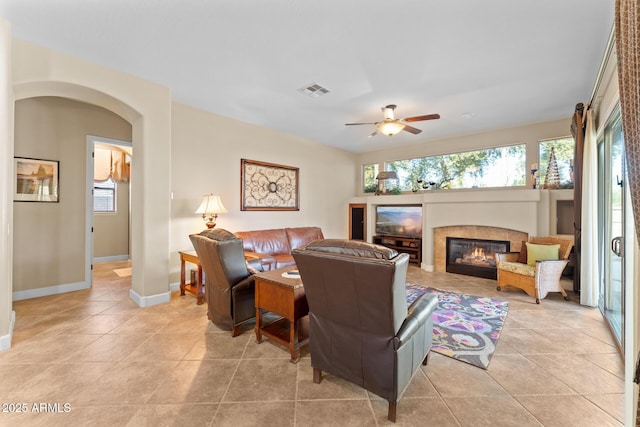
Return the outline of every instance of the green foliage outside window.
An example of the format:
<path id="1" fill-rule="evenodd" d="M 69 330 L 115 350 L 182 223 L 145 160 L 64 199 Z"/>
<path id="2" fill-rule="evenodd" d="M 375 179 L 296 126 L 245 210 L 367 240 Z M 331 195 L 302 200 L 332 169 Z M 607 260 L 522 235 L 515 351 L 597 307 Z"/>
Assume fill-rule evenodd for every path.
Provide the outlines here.
<path id="1" fill-rule="evenodd" d="M 525 160 L 526 154 L 526 148 L 525 143 L 511 146 L 429 157 L 395 161 L 386 163 L 386 169 L 397 173 L 400 181 L 399 187 L 403 191 L 417 191 L 423 188 L 417 181 L 422 180 L 429 188 L 442 189 L 476 188 L 487 187 L 524 186 L 526 182 Z"/>
<path id="2" fill-rule="evenodd" d="M 364 193 L 375 193 L 377 186 L 376 176 L 378 175 L 378 164 L 369 164 L 363 166 L 363 173 Z"/>
<path id="3" fill-rule="evenodd" d="M 560 181 L 560 188 L 573 188 L 573 181 L 571 175 L 571 169 L 574 158 L 575 142 L 572 137 L 563 138 L 541 141 L 539 143 L 539 178 L 540 186 L 544 184 L 549 162 L 549 158 L 551 151 L 551 147 L 554 147 L 556 162 L 557 162 Z"/>

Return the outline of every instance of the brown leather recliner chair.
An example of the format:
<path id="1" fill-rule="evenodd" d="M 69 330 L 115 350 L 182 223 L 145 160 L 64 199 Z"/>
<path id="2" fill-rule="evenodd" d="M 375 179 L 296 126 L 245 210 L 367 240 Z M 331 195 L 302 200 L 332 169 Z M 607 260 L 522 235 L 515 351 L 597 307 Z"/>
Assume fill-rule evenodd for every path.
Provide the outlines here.
<path id="1" fill-rule="evenodd" d="M 219 327 L 227 330 L 231 330 L 234 337 L 239 334 L 243 323 L 255 317 L 255 291 L 254 277 L 250 274 L 244 257 L 243 244 L 242 240 L 227 230 L 217 228 L 205 230 L 198 234 L 190 235 L 190 239 L 196 251 L 205 276 L 205 296 L 208 306 L 208 318 Z M 259 265 L 253 266 L 259 269 Z"/>
<path id="2" fill-rule="evenodd" d="M 330 239 L 314 241 L 305 247 L 292 251 L 303 282 L 309 309 L 310 351 L 315 383 L 320 383 L 322 370 L 356 384 L 384 398 L 389 402 L 388 419 L 395 422 L 397 402 L 420 364 L 426 364 L 432 343 L 433 325 L 432 313 L 437 303 L 437 296 L 424 294 L 407 308 L 405 287 L 409 256 L 388 248 L 363 242 Z"/>

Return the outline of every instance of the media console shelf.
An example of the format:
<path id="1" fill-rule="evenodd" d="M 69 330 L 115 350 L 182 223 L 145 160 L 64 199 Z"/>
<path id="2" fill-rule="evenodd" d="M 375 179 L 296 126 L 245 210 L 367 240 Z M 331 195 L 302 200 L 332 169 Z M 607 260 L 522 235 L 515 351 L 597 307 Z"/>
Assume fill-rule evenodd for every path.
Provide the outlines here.
<path id="1" fill-rule="evenodd" d="M 422 259 L 422 238 L 413 238 L 397 236 L 383 235 L 378 235 L 373 237 L 373 243 L 393 249 L 400 253 L 405 253 L 409 254 L 410 260 L 411 263 L 420 264 Z"/>

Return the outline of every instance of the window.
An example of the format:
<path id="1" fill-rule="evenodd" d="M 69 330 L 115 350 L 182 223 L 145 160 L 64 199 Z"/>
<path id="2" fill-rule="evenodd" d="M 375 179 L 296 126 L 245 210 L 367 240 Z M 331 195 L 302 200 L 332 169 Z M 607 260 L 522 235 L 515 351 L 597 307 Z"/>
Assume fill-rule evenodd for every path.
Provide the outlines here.
<path id="1" fill-rule="evenodd" d="M 544 188 L 546 183 L 548 188 L 573 188 L 573 178 L 572 174 L 575 145 L 575 140 L 571 137 L 546 140 L 539 142 L 539 152 L 538 156 L 539 162 L 538 168 L 540 185 Z M 552 175 L 549 175 L 549 182 L 547 182 L 547 176 L 549 169 L 549 162 L 552 150 L 554 154 L 556 166 L 552 165 Z M 556 176 L 555 169 L 557 165 L 557 174 Z"/>
<path id="2" fill-rule="evenodd" d="M 379 167 L 378 164 L 368 164 L 363 166 L 363 187 L 365 193 L 375 193 L 377 188 L 376 176 L 378 175 L 378 171 Z"/>
<path id="3" fill-rule="evenodd" d="M 398 175 L 401 191 L 417 191 L 423 189 L 449 189 L 514 186 L 524 186 L 526 182 L 525 162 L 526 154 L 526 148 L 525 143 L 509 146 L 430 157 L 395 161 L 386 163 L 386 170 L 395 171 Z"/>
<path id="4" fill-rule="evenodd" d="M 94 212 L 101 213 L 106 213 L 116 212 L 116 184 L 110 177 L 108 180 L 100 182 L 94 180 L 93 196 Z"/>

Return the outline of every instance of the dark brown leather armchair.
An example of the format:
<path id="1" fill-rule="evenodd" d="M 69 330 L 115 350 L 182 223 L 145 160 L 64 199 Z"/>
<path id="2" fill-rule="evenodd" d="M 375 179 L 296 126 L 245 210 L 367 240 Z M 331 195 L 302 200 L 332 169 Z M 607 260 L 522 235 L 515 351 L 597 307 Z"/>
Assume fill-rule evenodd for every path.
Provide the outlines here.
<path id="1" fill-rule="evenodd" d="M 408 254 L 399 254 L 393 249 L 362 242 L 328 239 L 313 242 L 303 248 L 292 251 L 303 282 L 309 309 L 310 351 L 315 383 L 320 383 L 322 370 L 356 384 L 384 398 L 389 402 L 388 419 L 395 422 L 397 402 L 420 364 L 426 364 L 432 343 L 433 325 L 432 314 L 437 302 L 437 296 L 424 294 L 407 309 L 405 283 L 409 258 Z"/>
<path id="2" fill-rule="evenodd" d="M 255 308 L 254 277 L 250 274 L 244 257 L 243 244 L 242 240 L 227 230 L 217 228 L 203 231 L 199 234 L 189 235 L 190 239 L 196 251 L 205 276 L 205 296 L 208 306 L 208 318 L 219 327 L 227 330 L 231 330 L 234 337 L 239 334 L 243 323 L 255 317 Z"/>

